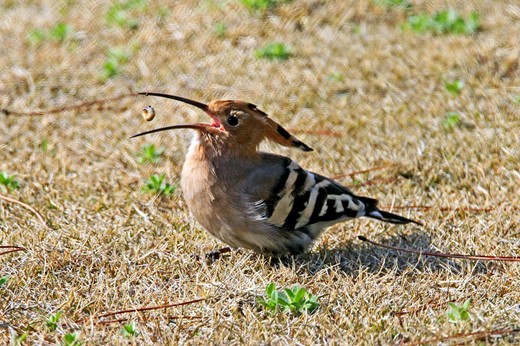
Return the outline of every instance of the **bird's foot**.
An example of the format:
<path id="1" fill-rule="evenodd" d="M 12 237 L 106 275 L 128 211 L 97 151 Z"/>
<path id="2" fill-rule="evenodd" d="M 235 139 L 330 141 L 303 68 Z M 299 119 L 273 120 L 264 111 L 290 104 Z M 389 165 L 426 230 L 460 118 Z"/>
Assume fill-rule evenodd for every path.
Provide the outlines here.
<path id="1" fill-rule="evenodd" d="M 206 254 L 206 260 L 208 263 L 212 263 L 221 258 L 223 254 L 231 252 L 233 250 L 229 247 L 223 247 L 225 248 L 218 249 Z"/>
<path id="2" fill-rule="evenodd" d="M 222 256 L 223 255 L 232 251 L 231 247 L 223 247 L 225 248 L 218 249 L 205 254 L 203 258 L 205 259 L 206 263 L 210 264 L 221 258 Z M 202 260 L 201 256 L 197 255 L 192 256 L 197 260 Z"/>

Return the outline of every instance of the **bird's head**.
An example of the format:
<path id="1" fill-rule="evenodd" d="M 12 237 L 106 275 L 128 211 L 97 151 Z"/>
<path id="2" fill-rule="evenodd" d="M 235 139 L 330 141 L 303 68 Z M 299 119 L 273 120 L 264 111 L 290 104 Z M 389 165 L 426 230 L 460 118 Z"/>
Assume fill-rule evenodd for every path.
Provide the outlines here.
<path id="1" fill-rule="evenodd" d="M 158 93 L 145 92 L 139 94 L 150 96 L 155 96 L 168 98 L 183 102 L 194 106 L 204 111 L 211 119 L 211 123 L 202 123 L 175 125 L 159 128 L 137 134 L 131 137 L 131 138 L 161 131 L 176 129 L 194 129 L 205 135 L 212 137 L 223 143 L 232 146 L 243 149 L 255 149 L 263 139 L 267 138 L 281 145 L 289 147 L 294 147 L 306 151 L 314 150 L 296 138 L 275 121 L 269 118 L 267 114 L 260 110 L 253 104 L 242 101 L 230 100 L 215 100 L 206 105 L 206 104 L 177 96 Z"/>

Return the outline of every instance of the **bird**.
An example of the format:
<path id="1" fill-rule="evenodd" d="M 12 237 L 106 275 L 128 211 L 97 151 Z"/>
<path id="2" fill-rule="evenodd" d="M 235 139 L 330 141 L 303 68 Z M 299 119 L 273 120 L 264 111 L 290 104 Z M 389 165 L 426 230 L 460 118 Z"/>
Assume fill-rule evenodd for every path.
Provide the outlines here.
<path id="1" fill-rule="evenodd" d="M 254 104 L 237 100 L 214 100 L 206 104 L 178 96 L 154 92 L 142 92 L 138 95 L 162 97 L 182 102 L 204 111 L 212 121 L 208 123 L 180 124 L 158 128 L 136 134 L 132 138 L 167 130 L 182 129 L 194 129 L 194 135 L 186 155 L 181 174 L 181 189 L 188 207 L 195 220 L 212 235 L 233 248 L 245 248 L 269 257 L 278 257 L 303 254 L 326 228 L 340 222 L 361 217 L 365 217 L 395 224 L 422 223 L 379 209 L 377 199 L 356 195 L 348 188 L 331 179 L 303 168 L 296 162 L 285 156 L 259 151 L 259 144 L 267 139 L 283 146 L 309 152 L 314 150 L 291 134 Z"/>

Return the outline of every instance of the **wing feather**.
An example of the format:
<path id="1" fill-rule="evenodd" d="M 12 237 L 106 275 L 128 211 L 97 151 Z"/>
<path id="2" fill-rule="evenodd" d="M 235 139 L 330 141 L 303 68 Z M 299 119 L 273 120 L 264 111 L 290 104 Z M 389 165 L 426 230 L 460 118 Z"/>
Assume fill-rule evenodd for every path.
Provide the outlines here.
<path id="1" fill-rule="evenodd" d="M 292 160 L 288 160 L 285 167 L 285 172 L 273 188 L 268 198 L 264 200 L 258 200 L 253 203 L 256 207 L 251 209 L 256 213 L 255 218 L 277 227 L 290 230 L 303 228 L 318 223 L 340 221 L 365 215 L 365 204 L 353 194 L 348 188 L 344 187 L 333 181 L 315 173 L 304 170 Z"/>

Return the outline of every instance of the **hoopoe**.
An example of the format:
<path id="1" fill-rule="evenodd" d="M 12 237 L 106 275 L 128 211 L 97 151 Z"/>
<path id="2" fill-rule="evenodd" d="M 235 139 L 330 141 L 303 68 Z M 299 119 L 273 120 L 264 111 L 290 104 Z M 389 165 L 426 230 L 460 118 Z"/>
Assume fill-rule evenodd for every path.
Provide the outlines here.
<path id="1" fill-rule="evenodd" d="M 211 123 L 199 123 L 168 126 L 136 134 L 131 138 L 161 131 L 176 129 L 194 129 L 195 133 L 187 154 L 181 175 L 181 185 L 184 197 L 193 216 L 209 233 L 234 248 L 246 248 L 265 255 L 276 257 L 288 254 L 298 254 L 304 252 L 322 232 L 326 228 L 339 222 L 360 217 L 366 217 L 396 224 L 421 223 L 378 209 L 377 200 L 356 195 L 347 188 L 329 178 L 306 170 L 288 157 L 258 151 L 258 146 L 266 138 L 283 146 L 297 148 L 304 151 L 313 150 L 286 130 L 253 104 L 234 100 L 216 100 L 206 104 L 177 96 L 148 92 L 138 94 L 169 98 L 189 104 L 202 110 L 212 119 Z"/>

